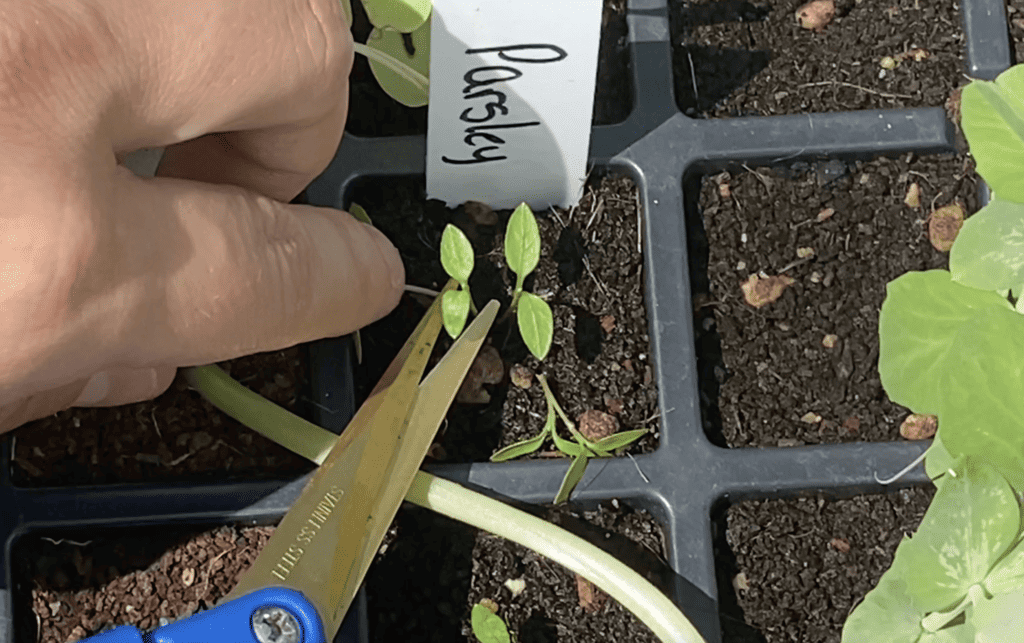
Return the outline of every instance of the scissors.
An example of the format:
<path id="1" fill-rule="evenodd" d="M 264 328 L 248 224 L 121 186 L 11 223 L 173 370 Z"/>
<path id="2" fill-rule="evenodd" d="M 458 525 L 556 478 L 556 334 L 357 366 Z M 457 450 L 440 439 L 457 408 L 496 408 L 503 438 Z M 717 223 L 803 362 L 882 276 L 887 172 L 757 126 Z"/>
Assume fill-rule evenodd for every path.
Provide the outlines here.
<path id="1" fill-rule="evenodd" d="M 324 459 L 255 561 L 236 586 L 216 607 L 147 633 L 127 624 L 84 640 L 81 643 L 193 643 L 204 641 L 223 643 L 326 643 L 333 639 L 443 419 L 494 320 L 499 304 L 491 300 L 421 384 L 421 380 L 442 324 L 440 295 Z"/>

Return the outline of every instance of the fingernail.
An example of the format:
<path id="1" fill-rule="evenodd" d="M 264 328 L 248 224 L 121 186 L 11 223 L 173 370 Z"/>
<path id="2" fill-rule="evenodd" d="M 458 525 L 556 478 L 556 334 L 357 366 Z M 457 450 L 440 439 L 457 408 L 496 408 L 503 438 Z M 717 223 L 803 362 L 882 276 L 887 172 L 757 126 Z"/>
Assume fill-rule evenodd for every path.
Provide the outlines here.
<path id="1" fill-rule="evenodd" d="M 110 391 L 110 375 L 106 372 L 100 372 L 93 375 L 88 382 L 76 401 L 72 406 L 89 406 L 100 402 L 107 398 Z"/>

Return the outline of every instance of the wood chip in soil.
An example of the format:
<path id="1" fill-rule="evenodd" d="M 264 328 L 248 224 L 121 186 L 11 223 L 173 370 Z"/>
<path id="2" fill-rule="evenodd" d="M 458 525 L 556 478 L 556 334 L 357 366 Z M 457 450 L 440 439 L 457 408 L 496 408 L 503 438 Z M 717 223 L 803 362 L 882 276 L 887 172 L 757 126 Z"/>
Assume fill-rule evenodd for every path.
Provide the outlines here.
<path id="1" fill-rule="evenodd" d="M 976 211 L 978 181 L 969 158 L 963 155 L 926 156 L 906 155 L 897 158 L 851 163 L 831 162 L 813 167 L 798 166 L 788 171 L 753 168 L 702 179 L 699 208 L 702 218 L 689 224 L 693 264 L 697 339 L 703 414 L 706 430 L 716 443 L 734 447 L 793 446 L 798 444 L 897 440 L 899 425 L 910 411 L 890 401 L 882 389 L 878 373 L 878 318 L 888 282 L 911 270 L 948 268 L 948 254 L 937 251 L 928 240 L 925 221 L 933 204 L 937 207 L 959 199 L 968 215 Z M 745 302 L 740 286 L 751 274 L 787 275 L 795 280 L 776 301 L 757 309 Z M 919 183 L 921 208 L 913 209 L 903 202 L 911 182 Z M 832 210 L 829 217 L 819 221 L 821 211 Z M 730 186 L 724 197 L 719 184 Z M 801 248 L 813 251 L 801 259 Z"/>
<path id="2" fill-rule="evenodd" d="M 126 482 L 239 478 L 258 479 L 295 477 L 311 470 L 313 465 L 220 412 L 189 387 L 180 374 L 166 393 L 151 401 L 110 408 L 73 408 L 24 425 L 10 434 L 13 441 L 13 481 L 20 486 L 59 486 Z M 304 347 L 298 346 L 284 350 L 258 354 L 220 363 L 221 367 L 248 387 L 289 410 L 304 414 L 308 406 L 308 366 Z"/>
<path id="3" fill-rule="evenodd" d="M 832 112 L 853 110 L 942 106 L 951 92 L 967 81 L 962 77 L 964 40 L 960 7 L 957 3 L 916 0 L 836 0 L 836 18 L 819 33 L 799 27 L 795 11 L 807 0 L 788 0 L 781 2 L 719 2 L 710 0 L 676 1 L 670 2 L 675 87 L 679 108 L 690 116 L 717 117 Z M 885 71 L 879 63 L 885 56 L 901 59 L 895 69 Z M 914 50 L 925 50 L 928 56 L 918 61 L 908 54 Z"/>
<path id="4" fill-rule="evenodd" d="M 905 489 L 891 494 L 868 495 L 834 501 L 821 497 L 741 503 L 728 508 L 723 519 L 717 520 L 716 557 L 724 640 L 736 643 L 840 643 L 842 628 L 849 613 L 877 583 L 890 565 L 899 542 L 916 530 L 935 491 L 931 486 Z"/>
<path id="5" fill-rule="evenodd" d="M 657 395 L 643 291 L 642 255 L 638 253 L 638 190 L 629 178 L 607 176 L 590 182 L 578 208 L 537 213 L 542 240 L 541 257 L 537 270 L 526 281 L 526 289 L 546 299 L 553 309 L 555 331 L 551 350 L 543 365 L 527 352 L 513 318 L 495 324 L 490 340 L 505 365 L 501 384 L 484 386 L 491 398 L 488 404 L 455 404 L 447 416 L 433 459 L 450 462 L 486 461 L 497 449 L 540 433 L 547 410 L 541 386 L 535 380 L 527 391 L 510 383 L 508 374 L 514 366 L 524 367 L 531 373 L 545 373 L 560 404 L 573 421 L 589 409 L 615 414 L 622 431 L 649 427 L 652 432 L 630 447 L 628 453 L 647 453 L 657 446 Z M 499 212 L 496 225 L 475 224 L 463 206 L 450 210 L 438 201 L 426 201 L 423 180 L 364 181 L 353 189 L 353 201 L 365 207 L 374 222 L 400 249 L 411 284 L 436 289 L 448 281 L 437 255 L 443 226 L 451 222 L 464 230 L 477 252 L 470 287 L 479 308 L 493 297 L 507 310 L 516 278 L 503 263 L 503 234 L 510 211 Z M 429 301 L 408 293 L 392 314 L 361 331 L 364 361 L 357 369 L 357 399 L 365 396 L 423 315 Z M 445 351 L 450 343 L 444 332 L 436 350 Z"/>

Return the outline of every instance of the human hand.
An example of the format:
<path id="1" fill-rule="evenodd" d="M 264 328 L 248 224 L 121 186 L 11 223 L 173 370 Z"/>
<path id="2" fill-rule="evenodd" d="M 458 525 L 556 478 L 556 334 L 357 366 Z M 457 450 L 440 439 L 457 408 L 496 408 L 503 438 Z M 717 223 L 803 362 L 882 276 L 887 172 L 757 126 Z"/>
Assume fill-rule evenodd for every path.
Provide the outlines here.
<path id="1" fill-rule="evenodd" d="M 153 398 L 170 386 L 177 367 L 209 363 L 352 331 L 385 315 L 397 304 L 405 272 L 396 249 L 378 231 L 337 210 L 286 204 L 326 167 L 339 145 L 346 117 L 353 46 L 338 0 L 148 0 L 0 0 L 0 432 L 72 406 L 112 406 Z M 155 178 L 139 178 L 117 162 L 133 150 L 169 146 Z"/>

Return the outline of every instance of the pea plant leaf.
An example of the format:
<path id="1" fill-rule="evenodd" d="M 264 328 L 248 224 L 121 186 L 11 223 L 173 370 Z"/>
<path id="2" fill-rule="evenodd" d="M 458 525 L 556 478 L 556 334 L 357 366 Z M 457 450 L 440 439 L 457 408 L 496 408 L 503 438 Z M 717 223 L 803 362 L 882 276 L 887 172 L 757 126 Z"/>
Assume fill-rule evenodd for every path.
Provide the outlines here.
<path id="1" fill-rule="evenodd" d="M 1019 587 L 1010 593 L 994 596 L 990 599 L 981 601 L 975 604 L 971 621 L 976 630 L 976 636 L 973 643 L 1004 643 L 1011 641 L 1020 640 L 1021 634 L 1024 629 L 1024 589 Z"/>
<path id="2" fill-rule="evenodd" d="M 538 226 L 533 212 L 526 203 L 521 203 L 513 212 L 508 222 L 504 244 L 506 260 L 510 269 L 517 274 L 520 281 L 534 270 L 539 262 L 541 241 Z"/>
<path id="3" fill-rule="evenodd" d="M 547 303 L 532 293 L 525 292 L 521 294 L 516 315 L 519 329 L 524 342 L 534 356 L 539 360 L 543 361 L 549 351 L 553 337 L 553 314 Z"/>
<path id="4" fill-rule="evenodd" d="M 1001 73 L 994 81 L 974 80 L 961 91 L 961 124 L 977 166 L 977 170 L 998 198 L 1024 204 L 1024 183 L 1019 179 L 1024 172 L 1024 67 L 1016 65 Z"/>
<path id="5" fill-rule="evenodd" d="M 574 457 L 574 458 L 562 482 L 559 490 L 554 500 L 554 504 L 559 504 L 568 500 L 573 490 L 582 478 L 585 472 L 588 460 L 587 456 L 582 453 Z"/>
<path id="6" fill-rule="evenodd" d="M 510 635 L 504 622 L 500 617 L 485 606 L 478 603 L 473 606 L 471 613 L 471 626 L 474 636 L 482 643 L 510 643 Z"/>
<path id="7" fill-rule="evenodd" d="M 443 293 L 442 298 L 442 319 L 444 327 L 452 338 L 458 338 L 465 326 L 470 308 L 470 293 L 465 290 L 450 290 Z"/>
<path id="8" fill-rule="evenodd" d="M 841 643 L 916 643 L 923 632 L 921 621 L 925 613 L 914 601 L 907 592 L 908 581 L 903 572 L 894 566 L 884 573 L 877 586 L 869 592 L 846 620 L 842 632 Z"/>
<path id="9" fill-rule="evenodd" d="M 943 369 L 931 375 L 941 383 L 943 395 L 939 410 L 939 432 L 944 446 L 953 457 L 972 456 L 983 459 L 1001 473 L 1017 491 L 1024 492 L 1024 368 L 1024 318 L 1011 309 L 994 308 L 977 313 L 969 325 L 961 326 L 952 339 L 953 343 Z"/>
<path id="10" fill-rule="evenodd" d="M 383 90 L 398 102 L 408 107 L 420 107 L 427 104 L 429 96 L 430 19 L 410 34 L 414 49 L 412 56 L 407 52 L 402 34 L 390 29 L 374 28 L 364 46 L 358 45 L 356 49 L 367 56 L 372 72 Z"/>
<path id="11" fill-rule="evenodd" d="M 999 559 L 1014 541 L 1020 528 L 1020 509 L 1013 492 L 1006 480 L 985 462 L 965 457 L 956 468 L 956 475 L 938 489 L 915 534 L 898 547 L 893 566 L 908 574 L 906 593 L 919 608 L 927 612 L 945 609 L 963 599 L 972 586 L 982 582 Z"/>
<path id="12" fill-rule="evenodd" d="M 1009 303 L 997 294 L 963 286 L 952 282 L 948 271 L 932 270 L 924 272 L 909 272 L 889 282 L 879 319 L 879 357 L 878 368 L 882 384 L 890 399 L 918 413 L 938 415 L 943 396 L 941 379 L 934 376 L 949 368 L 949 355 L 957 351 L 955 343 L 959 331 L 970 328 L 978 314 L 991 309 L 1010 309 Z M 944 419 L 940 416 L 940 428 Z"/>
<path id="13" fill-rule="evenodd" d="M 1017 290 L 1024 281 L 1024 204 L 1004 200 L 997 197 L 965 221 L 957 236 L 950 253 L 949 264 L 953 281 L 974 288 L 997 291 L 1011 288 Z"/>
<path id="14" fill-rule="evenodd" d="M 402 33 L 410 33 L 420 28 L 431 15 L 432 5 L 432 0 L 361 0 L 371 24 L 380 29 L 390 28 Z"/>
<path id="15" fill-rule="evenodd" d="M 440 258 L 442 266 L 448 275 L 463 285 L 467 285 L 474 266 L 474 253 L 471 243 L 462 230 L 451 224 L 447 224 L 442 234 L 440 249 Z"/>
<path id="16" fill-rule="evenodd" d="M 995 595 L 1008 593 L 1024 587 L 1024 546 L 1019 539 L 1010 551 L 1002 558 L 996 564 L 990 572 L 983 583 L 984 588 L 991 594 Z"/>
<path id="17" fill-rule="evenodd" d="M 976 635 L 974 626 L 969 620 L 967 622 L 947 627 L 935 632 L 925 632 L 916 643 L 976 643 Z"/>

